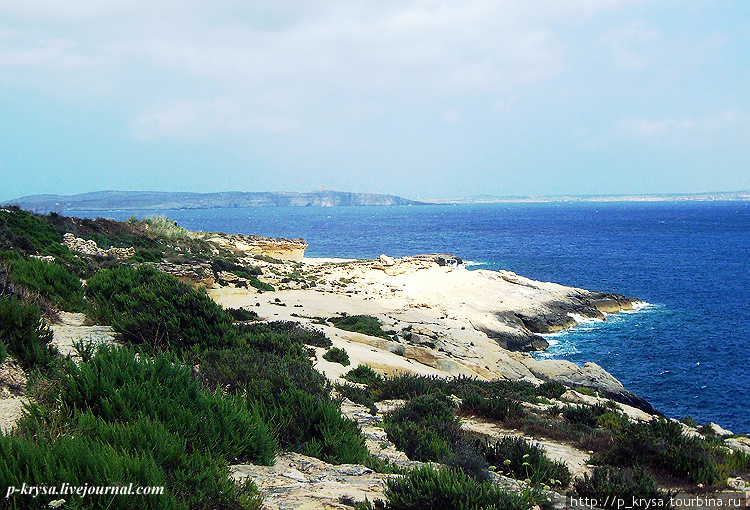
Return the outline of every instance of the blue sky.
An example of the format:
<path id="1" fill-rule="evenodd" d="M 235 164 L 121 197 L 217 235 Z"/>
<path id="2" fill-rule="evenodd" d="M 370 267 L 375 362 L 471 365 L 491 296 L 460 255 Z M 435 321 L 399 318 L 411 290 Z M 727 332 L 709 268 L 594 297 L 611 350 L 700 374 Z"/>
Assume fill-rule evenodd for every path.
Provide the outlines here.
<path id="1" fill-rule="evenodd" d="M 0 200 L 41 193 L 68 194 L 107 189 L 185 191 L 341 190 L 388 193 L 417 198 L 487 194 L 514 195 L 683 193 L 750 189 L 750 1 L 523 0 L 377 0 L 279 0 L 274 2 L 167 0 L 112 0 L 107 2 L 42 0 L 26 2 L 0 0 Z"/>

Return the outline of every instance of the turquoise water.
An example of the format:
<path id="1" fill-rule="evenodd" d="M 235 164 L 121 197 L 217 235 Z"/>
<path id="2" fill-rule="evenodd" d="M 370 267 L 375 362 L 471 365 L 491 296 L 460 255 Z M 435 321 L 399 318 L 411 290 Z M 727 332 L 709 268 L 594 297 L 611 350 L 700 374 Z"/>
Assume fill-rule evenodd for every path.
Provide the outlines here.
<path id="1" fill-rule="evenodd" d="M 469 261 L 469 268 L 506 269 L 531 278 L 636 297 L 649 304 L 637 312 L 610 316 L 605 322 L 587 322 L 567 332 L 550 337 L 552 347 L 538 356 L 596 362 L 670 417 L 692 416 L 701 422 L 714 421 L 736 432 L 750 432 L 750 412 L 748 408 L 750 380 L 750 202 L 674 203 L 520 204 L 351 208 L 274 208 L 159 211 L 189 229 L 305 238 L 310 245 L 305 255 L 312 257 L 374 258 L 383 253 L 394 256 L 434 252 L 454 253 Z M 111 213 L 99 213 L 119 220 L 128 218 L 133 212 Z M 91 217 L 98 213 L 84 212 L 72 214 Z M 144 216 L 155 212 L 139 211 L 134 214 Z"/>

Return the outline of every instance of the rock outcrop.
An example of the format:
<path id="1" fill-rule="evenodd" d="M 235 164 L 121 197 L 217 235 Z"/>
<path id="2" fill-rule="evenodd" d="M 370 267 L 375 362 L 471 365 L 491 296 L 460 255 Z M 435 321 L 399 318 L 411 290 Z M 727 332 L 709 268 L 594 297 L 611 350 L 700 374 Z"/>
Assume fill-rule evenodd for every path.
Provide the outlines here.
<path id="1" fill-rule="evenodd" d="M 304 252 L 308 245 L 303 239 L 270 238 L 259 236 L 248 236 L 235 234 L 231 235 L 210 233 L 205 235 L 205 239 L 219 247 L 240 256 L 254 256 L 258 255 L 283 260 L 301 260 L 304 256 Z"/>
<path id="2" fill-rule="evenodd" d="M 112 247 L 105 250 L 99 247 L 95 241 L 75 237 L 73 233 L 65 233 L 63 236 L 63 243 L 72 251 L 89 256 L 108 257 L 122 260 L 127 259 L 135 255 L 135 250 L 133 247 L 121 248 Z"/>

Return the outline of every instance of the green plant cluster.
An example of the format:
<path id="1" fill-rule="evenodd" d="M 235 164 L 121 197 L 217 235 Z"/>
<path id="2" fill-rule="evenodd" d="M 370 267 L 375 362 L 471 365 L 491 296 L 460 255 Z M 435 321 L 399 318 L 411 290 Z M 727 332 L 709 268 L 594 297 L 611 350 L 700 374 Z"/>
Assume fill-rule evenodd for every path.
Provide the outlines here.
<path id="1" fill-rule="evenodd" d="M 241 322 L 248 322 L 261 320 L 256 311 L 249 310 L 242 308 L 229 308 L 225 308 L 224 310 L 234 321 Z"/>
<path id="2" fill-rule="evenodd" d="M 493 444 L 486 445 L 483 452 L 484 456 L 490 464 L 496 468 L 498 472 L 502 472 L 514 478 L 521 479 L 527 479 L 536 484 L 545 484 L 552 487 L 565 487 L 571 482 L 571 474 L 566 465 L 562 462 L 550 460 L 542 448 L 519 437 L 506 437 Z"/>
<path id="3" fill-rule="evenodd" d="M 51 344 L 52 338 L 52 332 L 42 320 L 40 311 L 38 306 L 21 301 L 14 296 L 0 296 L 0 362 L 5 359 L 7 353 L 13 355 L 24 370 L 30 371 L 39 370 L 43 372 L 48 372 L 54 367 L 57 356 L 57 349 Z"/>
<path id="4" fill-rule="evenodd" d="M 11 249 L 18 250 L 28 255 L 34 254 L 61 257 L 70 255 L 69 251 L 62 243 L 62 234 L 36 215 L 19 209 L 15 207 L 0 210 L 0 249 Z"/>
<path id="5" fill-rule="evenodd" d="M 120 265 L 113 265 L 90 278 L 87 283 L 86 294 L 91 303 L 91 316 L 99 322 L 111 325 L 126 343 L 146 346 L 154 352 L 169 350 L 183 352 L 195 347 L 225 346 L 233 343 L 235 335 L 231 327 L 233 319 L 207 295 L 196 291 L 173 276 L 162 273 L 150 266 L 141 266 L 137 269 Z"/>
<path id="6" fill-rule="evenodd" d="M 80 279 L 64 266 L 54 262 L 49 262 L 35 258 L 23 258 L 15 251 L 0 252 L 0 261 L 4 261 L 8 269 L 9 276 L 13 284 L 22 286 L 30 291 L 38 293 L 43 298 L 57 308 L 68 311 L 80 312 L 85 310 L 84 293 Z"/>
<path id="7" fill-rule="evenodd" d="M 356 332 L 389 340 L 393 340 L 394 331 L 387 331 L 383 330 L 380 321 L 375 317 L 363 315 L 348 315 L 341 317 L 336 317 L 329 319 L 337 328 L 349 331 Z"/>
<path id="8" fill-rule="evenodd" d="M 670 499 L 673 494 L 660 490 L 653 478 L 642 468 L 625 469 L 603 468 L 595 468 L 592 475 L 586 474 L 581 478 L 576 479 L 573 486 L 579 497 L 596 499 L 603 508 L 617 509 L 623 505 L 617 501 L 625 501 L 632 509 L 649 508 L 671 508 Z"/>
<path id="9" fill-rule="evenodd" d="M 447 396 L 441 393 L 437 393 L 418 396 L 410 400 L 404 405 L 385 416 L 383 423 L 383 427 L 391 441 L 412 460 L 444 462 L 452 457 L 461 438 L 459 419 L 455 416 L 456 406 Z"/>
<path id="10" fill-rule="evenodd" d="M 244 396 L 249 406 L 258 408 L 263 418 L 269 425 L 282 449 L 295 451 L 320 458 L 331 463 L 364 463 L 370 458 L 362 436 L 355 423 L 341 416 L 339 403 L 330 397 L 330 386 L 325 377 L 314 369 L 310 360 L 308 348 L 302 343 L 304 336 L 292 336 L 284 330 L 284 323 L 257 323 L 244 325 L 239 330 L 243 345 L 225 349 L 210 349 L 195 360 L 200 368 L 199 377 L 204 388 L 209 389 L 219 388 L 229 393 Z"/>
<path id="11" fill-rule="evenodd" d="M 744 456 L 739 452 L 730 453 L 718 444 L 695 437 L 683 435 L 681 424 L 663 419 L 643 423 L 630 423 L 617 430 L 613 446 L 599 456 L 601 461 L 614 466 L 639 467 L 662 470 L 693 484 L 714 485 L 723 485 L 732 469 L 750 469 L 750 456 Z"/>
<path id="12" fill-rule="evenodd" d="M 340 364 L 346 366 L 350 365 L 350 360 L 348 354 L 345 349 L 335 347 L 331 347 L 322 355 L 323 359 L 331 362 Z"/>
<path id="13" fill-rule="evenodd" d="M 14 436 L 0 435 L 0 485 L 53 485 L 65 482 L 72 485 L 111 485 L 132 483 L 144 486 L 166 486 L 165 495 L 130 499 L 94 496 L 81 500 L 80 508 L 101 508 L 111 504 L 118 508 L 230 508 L 241 508 L 239 502 L 243 497 L 257 500 L 257 493 L 250 488 L 245 492 L 227 479 L 228 461 L 246 461 L 264 464 L 273 463 L 276 444 L 259 412 L 240 399 L 201 390 L 192 377 L 191 368 L 180 365 L 173 355 L 160 355 L 150 358 L 132 349 L 101 346 L 94 356 L 77 365 L 69 361 L 60 375 L 58 405 L 32 404 L 20 422 Z M 20 496 L 15 500 L 16 508 L 24 508 L 29 498 Z"/>
<path id="14" fill-rule="evenodd" d="M 438 470 L 430 466 L 424 466 L 412 470 L 402 477 L 389 479 L 386 483 L 385 502 L 381 501 L 358 503 L 355 508 L 362 510 L 384 509 L 395 510 L 452 509 L 515 510 L 528 510 L 535 505 L 535 498 L 529 490 L 516 493 L 509 492 L 490 482 L 478 481 L 459 470 L 446 468 Z"/>

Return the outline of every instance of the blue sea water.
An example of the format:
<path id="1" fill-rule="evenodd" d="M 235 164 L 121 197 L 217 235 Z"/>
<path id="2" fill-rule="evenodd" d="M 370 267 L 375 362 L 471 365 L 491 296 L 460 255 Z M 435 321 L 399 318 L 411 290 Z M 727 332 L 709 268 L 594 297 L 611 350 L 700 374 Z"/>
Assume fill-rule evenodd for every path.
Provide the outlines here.
<path id="1" fill-rule="evenodd" d="M 304 237 L 309 244 L 306 257 L 374 258 L 382 253 L 398 256 L 435 252 L 454 253 L 469 261 L 470 269 L 506 269 L 531 278 L 636 297 L 649 304 L 635 313 L 612 314 L 605 322 L 586 322 L 566 332 L 548 337 L 553 345 L 538 357 L 563 358 L 578 363 L 594 361 L 616 376 L 626 387 L 650 401 L 658 409 L 672 417 L 692 416 L 700 422 L 714 421 L 736 432 L 750 433 L 750 202 L 634 202 L 626 203 L 575 203 L 452 205 L 403 207 L 265 208 L 161 211 L 137 211 L 135 216 L 166 215 L 190 230 L 218 231 L 281 237 Z M 73 212 L 76 216 L 103 216 L 126 220 L 133 212 L 111 213 Z"/>

